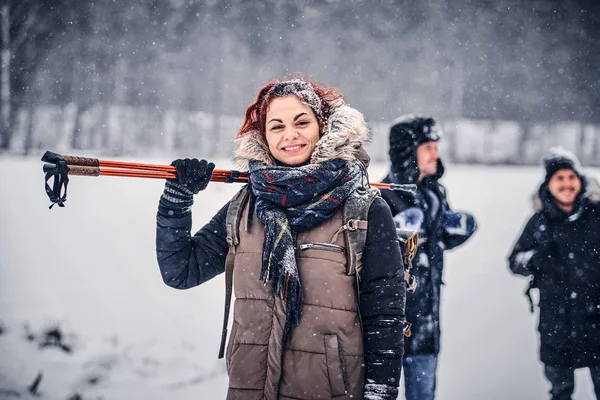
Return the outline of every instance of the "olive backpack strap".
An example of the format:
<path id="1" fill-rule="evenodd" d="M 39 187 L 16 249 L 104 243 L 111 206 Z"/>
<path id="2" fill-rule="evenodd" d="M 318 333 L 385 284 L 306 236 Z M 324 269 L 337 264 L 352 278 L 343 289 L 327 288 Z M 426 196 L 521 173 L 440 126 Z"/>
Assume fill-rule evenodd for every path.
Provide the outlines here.
<path id="1" fill-rule="evenodd" d="M 344 204 L 343 214 L 344 224 L 336 233 L 332 242 L 336 240 L 339 233 L 343 231 L 345 235 L 346 243 L 347 265 L 346 274 L 356 276 L 357 302 L 360 298 L 360 272 L 362 268 L 361 258 L 366 242 L 368 223 L 368 216 L 371 204 L 380 194 L 379 190 L 374 188 L 370 188 L 366 190 L 358 190 L 348 197 Z M 416 279 L 409 272 L 412 265 L 412 261 L 416 254 L 418 247 L 418 231 L 410 229 L 397 229 L 397 235 L 402 253 L 404 269 L 404 277 L 407 284 L 407 290 L 411 293 L 415 291 L 416 287 Z M 408 321 L 404 320 L 404 325 L 403 332 L 405 336 L 411 337 L 411 325 Z"/>
<path id="2" fill-rule="evenodd" d="M 344 203 L 343 210 L 343 215 L 344 225 L 339 229 L 337 233 L 344 232 L 346 244 L 347 266 L 346 273 L 349 275 L 357 275 L 357 280 L 362 267 L 361 260 L 366 242 L 368 223 L 368 216 L 370 207 L 375 198 L 380 195 L 379 190 L 374 188 L 368 189 L 358 189 L 349 196 Z"/>
<path id="3" fill-rule="evenodd" d="M 249 197 L 249 192 L 246 185 L 231 199 L 226 218 L 227 241 L 229 246 L 229 250 L 226 258 L 225 269 L 225 299 L 223 323 L 222 334 L 218 359 L 223 358 L 224 354 L 228 328 L 228 322 L 232 295 L 233 277 L 233 273 L 236 247 L 239 243 L 239 229 L 242 213 Z"/>

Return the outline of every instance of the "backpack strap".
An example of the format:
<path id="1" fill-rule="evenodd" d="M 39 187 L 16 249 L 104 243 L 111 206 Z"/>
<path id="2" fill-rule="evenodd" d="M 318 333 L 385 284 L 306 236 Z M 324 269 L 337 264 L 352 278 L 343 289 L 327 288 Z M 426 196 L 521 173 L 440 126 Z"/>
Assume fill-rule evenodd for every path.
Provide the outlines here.
<path id="1" fill-rule="evenodd" d="M 528 300 L 529 308 L 530 312 L 534 314 L 534 304 L 533 299 L 531 295 L 531 291 L 536 288 L 537 288 L 537 283 L 535 279 L 534 275 L 531 275 L 526 289 L 524 293 Z"/>
<path id="2" fill-rule="evenodd" d="M 224 354 L 228 328 L 228 321 L 229 317 L 232 293 L 233 273 L 236 247 L 239 243 L 239 226 L 244 207 L 249 197 L 249 192 L 246 184 L 230 201 L 226 219 L 227 241 L 229 245 L 229 250 L 226 258 L 225 267 L 225 300 L 222 335 L 218 358 L 223 358 Z"/>
<path id="3" fill-rule="evenodd" d="M 368 223 L 368 214 L 372 203 L 380 194 L 379 190 L 374 188 L 365 189 L 358 189 L 345 200 L 343 212 L 344 224 L 335 234 L 332 242 L 337 239 L 337 234 L 342 231 L 345 232 L 347 260 L 347 275 L 355 275 L 356 279 L 356 298 L 358 303 L 360 299 L 360 270 L 363 266 L 360 262 L 366 242 Z M 397 229 L 397 234 L 402 252 L 404 269 L 404 277 L 407 284 L 407 291 L 414 292 L 417 285 L 416 279 L 410 275 L 409 270 L 412 266 L 412 260 L 416 254 L 418 247 L 418 231 L 409 229 Z M 403 334 L 407 337 L 411 337 L 411 323 L 404 319 L 403 322 Z M 359 311 L 358 314 L 362 330 L 362 319 Z"/>
<path id="4" fill-rule="evenodd" d="M 358 189 L 349 196 L 344 203 L 343 210 L 343 215 L 344 225 L 335 233 L 334 242 L 337 237 L 337 234 L 343 232 L 345 237 L 346 245 L 347 267 L 346 271 L 347 275 L 357 275 L 358 278 L 361 266 L 360 262 L 366 242 L 368 223 L 368 215 L 370 207 L 375 198 L 380 196 L 380 190 L 373 188 L 367 189 Z"/>
<path id="5" fill-rule="evenodd" d="M 332 243 L 336 241 L 339 234 L 344 232 L 346 247 L 346 259 L 347 261 L 346 274 L 355 276 L 356 284 L 356 297 L 357 307 L 359 307 L 360 299 L 360 270 L 362 267 L 361 261 L 362 255 L 366 242 L 368 223 L 368 215 L 371 204 L 376 197 L 380 195 L 379 190 L 374 188 L 365 189 L 361 188 L 349 195 L 343 205 L 343 219 L 344 223 L 334 234 L 331 240 Z M 358 314 L 361 330 L 362 332 L 362 318 L 359 310 Z"/>
<path id="6" fill-rule="evenodd" d="M 396 230 L 398 238 L 401 245 L 404 267 L 404 277 L 407 284 L 407 291 L 410 293 L 414 293 L 417 287 L 417 281 L 415 277 L 409 274 L 412 267 L 412 261 L 416 255 L 418 248 L 418 231 L 413 229 L 401 229 L 399 228 Z"/>

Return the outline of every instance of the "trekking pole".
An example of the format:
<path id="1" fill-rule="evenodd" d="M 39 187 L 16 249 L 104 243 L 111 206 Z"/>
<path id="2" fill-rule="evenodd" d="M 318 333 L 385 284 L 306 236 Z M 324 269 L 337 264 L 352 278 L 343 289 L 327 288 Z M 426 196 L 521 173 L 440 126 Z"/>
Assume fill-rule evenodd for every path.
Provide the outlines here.
<path id="1" fill-rule="evenodd" d="M 174 166 L 110 160 L 102 160 L 94 158 L 64 155 L 46 151 L 40 160 L 46 162 L 42 168 L 46 176 L 46 191 L 52 203 L 51 207 L 56 204 L 63 208 L 66 200 L 66 190 L 69 179 L 67 175 L 84 176 L 112 176 L 163 179 L 177 179 L 176 170 Z M 224 183 L 249 183 L 249 178 L 247 173 L 235 170 L 228 170 L 214 169 L 210 181 Z M 376 183 L 370 183 L 370 186 L 381 189 L 396 190 L 410 192 L 416 192 L 416 185 L 412 184 Z M 52 188 L 48 185 L 48 180 L 54 176 L 54 184 Z"/>
<path id="2" fill-rule="evenodd" d="M 176 170 L 173 166 L 109 160 L 103 160 L 92 158 L 74 156 L 58 155 L 47 151 L 42 158 L 42 161 L 48 161 L 51 163 L 55 163 L 51 157 L 61 157 L 69 167 L 69 172 L 71 175 L 92 176 L 106 175 L 111 176 L 120 176 L 143 177 L 153 178 L 176 179 Z M 239 182 L 248 182 L 246 173 L 233 170 L 224 170 L 214 169 L 213 175 L 232 177 L 231 179 L 244 178 L 236 181 Z M 151 173 L 147 174 L 140 174 L 130 171 L 150 171 Z M 44 166 L 44 170 L 50 168 L 49 166 Z M 161 173 L 152 173 L 153 172 L 163 172 Z"/>
<path id="3" fill-rule="evenodd" d="M 88 166 L 67 164 L 69 168 L 68 175 L 85 176 L 112 176 L 169 179 L 177 179 L 175 168 L 173 166 L 145 164 L 151 166 L 152 169 L 131 169 L 128 167 L 120 168 L 104 166 L 94 167 Z M 230 183 L 247 183 L 249 179 L 246 173 L 234 170 L 221 170 L 215 169 L 212 174 L 211 181 Z M 382 189 L 410 191 L 410 187 L 415 185 L 404 185 L 381 183 L 370 183 L 370 186 Z M 54 168 L 54 164 L 44 164 L 44 172 L 47 172 Z M 120 162 L 110 161 L 111 165 L 116 165 Z M 163 167 L 163 170 L 158 169 Z M 138 166 L 144 164 L 137 164 Z"/>
<path id="4" fill-rule="evenodd" d="M 84 176 L 117 176 L 126 177 L 149 178 L 172 179 L 178 179 L 174 167 L 170 166 L 162 166 L 174 169 L 162 171 L 158 170 L 128 169 L 130 168 L 94 167 L 88 166 L 67 164 L 69 175 Z M 232 182 L 248 182 L 249 178 L 242 173 L 236 174 L 239 171 L 221 170 L 213 170 L 211 181 L 234 183 Z M 42 170 L 47 173 L 53 171 L 56 166 L 55 164 L 45 163 Z"/>

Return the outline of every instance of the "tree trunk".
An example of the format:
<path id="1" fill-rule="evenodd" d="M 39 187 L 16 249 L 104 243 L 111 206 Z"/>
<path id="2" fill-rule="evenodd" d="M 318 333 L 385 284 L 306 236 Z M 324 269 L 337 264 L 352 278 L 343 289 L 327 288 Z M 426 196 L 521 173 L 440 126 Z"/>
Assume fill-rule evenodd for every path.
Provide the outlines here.
<path id="1" fill-rule="evenodd" d="M 291 73 L 291 65 L 292 47 L 290 35 L 293 31 L 293 25 L 291 22 L 291 14 L 290 5 L 285 1 L 283 2 L 279 2 L 278 6 L 279 10 L 281 26 L 280 38 L 281 44 L 281 55 L 280 59 L 281 61 L 280 65 L 283 70 L 283 74 L 287 74 Z"/>
<path id="2" fill-rule="evenodd" d="M 528 144 L 532 135 L 532 125 L 529 121 L 525 121 L 520 123 L 521 127 L 521 133 L 519 137 L 517 160 L 513 160 L 516 164 L 522 163 L 528 163 L 531 161 L 527 159 L 528 154 L 527 149 Z"/>
<path id="3" fill-rule="evenodd" d="M 27 113 L 28 123 L 24 141 L 23 152 L 24 155 L 29 155 L 31 151 L 34 146 L 34 139 L 33 134 L 34 136 L 35 118 L 35 109 L 32 102 L 28 100 L 27 105 Z"/>
<path id="4" fill-rule="evenodd" d="M 452 82 L 450 108 L 452 117 L 455 122 L 454 126 L 449 134 L 448 141 L 448 154 L 451 161 L 456 161 L 457 155 L 457 136 L 458 134 L 457 129 L 458 119 L 463 117 L 463 112 L 464 89 L 465 85 L 464 70 L 464 65 L 459 56 L 453 60 L 453 65 L 452 73 L 453 77 Z"/>
<path id="5" fill-rule="evenodd" d="M 202 149 L 202 154 L 210 154 L 217 155 L 221 150 L 220 143 L 223 136 L 221 134 L 222 127 L 223 103 L 223 96 L 225 89 L 225 83 L 223 71 L 225 64 L 225 57 L 227 56 L 225 50 L 225 39 L 223 33 L 223 28 L 220 26 L 215 26 L 215 33 L 216 36 L 215 41 L 218 54 L 216 64 L 212 69 L 215 70 L 214 81 L 214 88 L 212 101 L 212 105 L 214 112 L 214 131 L 213 135 L 218 139 L 210 140 L 207 148 Z M 217 1 L 216 10 L 216 14 L 220 13 L 224 16 L 225 10 L 223 3 Z M 202 143 L 206 144 L 206 140 Z"/>
<path id="6" fill-rule="evenodd" d="M 10 13 L 9 5 L 5 3 L 0 7 L 0 37 L 1 35 L 0 66 L 0 149 L 8 149 L 10 145 L 11 131 L 10 121 L 11 109 L 10 65 L 11 54 L 10 47 Z"/>

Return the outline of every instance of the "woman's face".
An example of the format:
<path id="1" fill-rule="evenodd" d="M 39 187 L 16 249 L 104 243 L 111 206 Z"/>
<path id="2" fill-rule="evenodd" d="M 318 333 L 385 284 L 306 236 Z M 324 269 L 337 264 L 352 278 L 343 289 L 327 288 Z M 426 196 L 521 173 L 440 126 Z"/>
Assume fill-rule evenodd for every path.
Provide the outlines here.
<path id="1" fill-rule="evenodd" d="M 310 158 L 320 137 L 320 131 L 318 121 L 312 109 L 303 103 L 294 94 L 283 97 L 278 97 L 272 100 L 268 106 L 266 118 L 266 139 L 272 156 L 280 162 L 288 166 L 298 166 L 306 163 Z"/>

